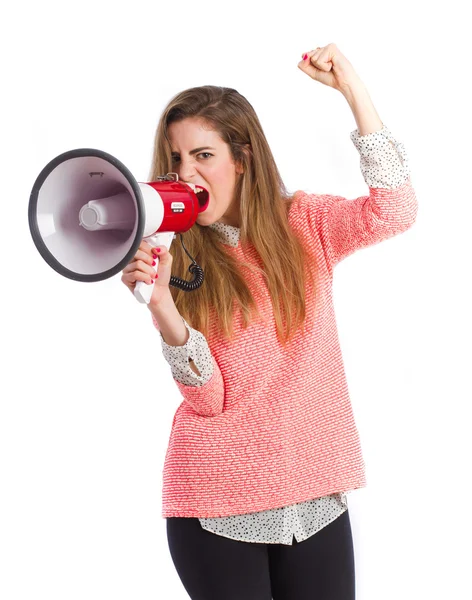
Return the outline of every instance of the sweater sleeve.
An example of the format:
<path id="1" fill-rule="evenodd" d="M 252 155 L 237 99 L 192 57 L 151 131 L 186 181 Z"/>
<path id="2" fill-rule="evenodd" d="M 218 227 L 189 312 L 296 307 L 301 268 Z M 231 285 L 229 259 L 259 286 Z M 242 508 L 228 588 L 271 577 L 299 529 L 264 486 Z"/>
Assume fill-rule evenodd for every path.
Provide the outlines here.
<path id="1" fill-rule="evenodd" d="M 350 137 L 360 155 L 360 165 L 362 174 L 369 189 L 369 194 L 350 200 L 340 196 L 309 194 L 302 195 L 300 206 L 305 215 L 312 235 L 319 235 L 330 274 L 336 264 L 359 249 L 371 246 L 405 231 L 411 227 L 416 219 L 418 207 L 414 190 L 411 183 L 408 158 L 403 144 L 394 138 L 388 128 L 384 125 L 381 130 L 360 137 L 358 129 L 351 132 Z"/>
<path id="2" fill-rule="evenodd" d="M 153 323 L 160 335 L 163 354 L 170 366 L 173 377 L 184 398 L 194 410 L 203 416 L 213 416 L 222 412 L 223 396 L 223 382 L 220 370 L 211 352 L 206 339 L 204 335 L 190 326 L 182 316 L 182 319 L 189 333 L 189 338 L 183 346 L 171 346 L 165 342 L 156 319 L 152 316 Z M 200 374 L 200 376 L 192 370 L 189 363 L 192 359 Z"/>

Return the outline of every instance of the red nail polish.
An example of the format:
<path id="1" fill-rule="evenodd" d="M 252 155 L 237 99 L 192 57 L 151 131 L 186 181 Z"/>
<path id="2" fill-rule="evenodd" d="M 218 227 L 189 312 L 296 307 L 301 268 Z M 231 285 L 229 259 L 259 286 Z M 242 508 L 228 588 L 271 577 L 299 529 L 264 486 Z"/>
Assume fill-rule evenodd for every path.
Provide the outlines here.
<path id="1" fill-rule="evenodd" d="M 308 55 L 306 53 L 303 57 L 303 60 L 306 60 Z"/>

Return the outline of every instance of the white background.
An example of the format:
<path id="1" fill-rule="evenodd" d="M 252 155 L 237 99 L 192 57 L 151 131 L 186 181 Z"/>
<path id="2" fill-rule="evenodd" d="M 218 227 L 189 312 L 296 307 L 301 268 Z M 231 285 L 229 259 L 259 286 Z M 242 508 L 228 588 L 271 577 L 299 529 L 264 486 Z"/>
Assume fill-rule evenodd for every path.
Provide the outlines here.
<path id="1" fill-rule="evenodd" d="M 4 10 L 2 18 L 2 250 L 1 299 L 2 380 L 0 424 L 0 597 L 4 600 L 188 598 L 171 560 L 161 510 L 161 475 L 172 419 L 182 399 L 161 351 L 160 338 L 145 307 L 137 302 L 117 276 L 96 284 L 79 283 L 60 276 L 45 263 L 32 242 L 27 217 L 30 190 L 41 169 L 60 152 L 81 147 L 96 147 L 117 156 L 140 181 L 148 181 L 154 132 L 162 110 L 173 95 L 189 87 L 208 84 L 234 87 L 254 105 L 287 187 L 354 198 L 369 193 L 359 168 L 359 156 L 348 134 L 357 127 L 347 101 L 338 92 L 309 78 L 296 67 L 304 52 L 332 42 L 347 56 L 366 86 L 382 121 L 406 147 L 419 206 L 417 221 L 407 232 L 350 256 L 336 267 L 334 285 L 335 308 L 351 396 L 367 468 L 368 487 L 348 495 L 355 548 L 357 598 L 362 600 L 470 597 L 471 527 L 469 518 L 470 480 L 471 329 L 470 256 L 471 187 L 470 50 L 464 3 L 378 2 L 246 2 L 82 2 L 24 2 Z"/>

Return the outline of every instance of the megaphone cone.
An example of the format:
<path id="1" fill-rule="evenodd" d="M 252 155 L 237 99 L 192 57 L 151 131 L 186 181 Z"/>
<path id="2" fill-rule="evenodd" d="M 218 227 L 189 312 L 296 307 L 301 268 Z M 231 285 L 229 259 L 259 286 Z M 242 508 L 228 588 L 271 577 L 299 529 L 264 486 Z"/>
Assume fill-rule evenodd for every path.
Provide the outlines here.
<path id="1" fill-rule="evenodd" d="M 207 209 L 209 198 L 207 190 L 196 193 L 195 186 L 179 182 L 177 173 L 170 173 L 153 182 L 138 183 L 126 166 L 112 155 L 100 150 L 86 148 L 68 151 L 56 157 L 46 165 L 38 176 L 31 191 L 28 210 L 29 227 L 34 243 L 44 260 L 61 275 L 77 281 L 92 282 L 104 280 L 122 271 L 135 255 L 143 238 L 152 245 L 164 245 L 169 248 L 176 233 L 183 233 L 193 226 L 199 213 Z M 203 282 L 203 270 L 194 261 L 188 270 L 195 276 L 190 282 L 171 276 L 170 284 L 186 291 L 197 289 Z M 137 281 L 134 294 L 140 302 L 149 303 L 152 293 L 152 285 Z"/>

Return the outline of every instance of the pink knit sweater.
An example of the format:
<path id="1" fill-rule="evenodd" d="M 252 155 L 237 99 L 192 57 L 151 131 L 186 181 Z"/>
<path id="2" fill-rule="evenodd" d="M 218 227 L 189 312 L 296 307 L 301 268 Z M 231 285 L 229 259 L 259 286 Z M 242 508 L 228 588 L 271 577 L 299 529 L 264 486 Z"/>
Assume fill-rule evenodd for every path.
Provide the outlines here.
<path id="1" fill-rule="evenodd" d="M 213 374 L 207 382 L 198 387 L 175 382 L 184 398 L 174 416 L 163 472 L 163 517 L 219 517 L 265 510 L 288 505 L 338 492 L 366 487 L 365 469 L 359 437 L 351 405 L 338 336 L 332 298 L 333 266 L 356 251 L 408 230 L 417 218 L 417 203 L 414 190 L 409 179 L 395 189 L 369 188 L 369 194 L 352 200 L 337 196 L 296 192 L 290 213 L 291 227 L 300 234 L 311 252 L 315 254 L 321 271 L 318 276 L 318 304 L 314 315 L 313 290 L 307 282 L 306 291 L 308 316 L 304 328 L 285 349 L 278 343 L 272 309 L 266 284 L 261 276 L 246 269 L 246 279 L 265 321 L 256 320 L 244 331 L 239 314 L 235 316 L 235 332 L 232 344 L 225 341 L 213 324 L 207 339 L 213 358 Z M 240 243 L 229 250 L 242 260 L 257 263 L 253 245 Z"/>

